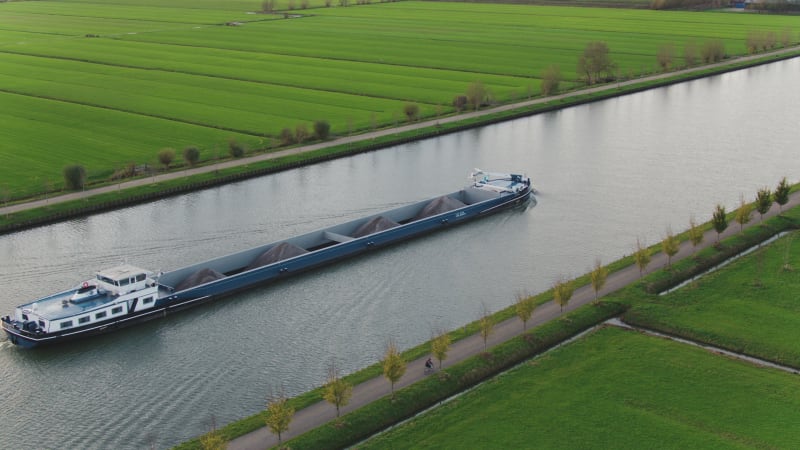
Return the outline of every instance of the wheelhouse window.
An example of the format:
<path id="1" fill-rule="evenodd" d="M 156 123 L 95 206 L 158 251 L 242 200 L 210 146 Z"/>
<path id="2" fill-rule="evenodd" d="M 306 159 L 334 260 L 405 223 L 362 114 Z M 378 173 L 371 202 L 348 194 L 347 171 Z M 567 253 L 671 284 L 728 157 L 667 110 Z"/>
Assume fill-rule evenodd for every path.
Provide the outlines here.
<path id="1" fill-rule="evenodd" d="M 137 274 L 135 278 L 135 279 L 137 282 L 144 281 L 146 277 L 146 275 L 144 274 Z"/>
<path id="2" fill-rule="evenodd" d="M 129 284 L 130 280 L 128 279 L 121 279 L 123 280 L 119 280 L 119 286 L 125 286 Z"/>
<path id="3" fill-rule="evenodd" d="M 78 324 L 84 324 L 90 322 L 90 316 L 84 316 L 78 318 Z"/>
<path id="4" fill-rule="evenodd" d="M 105 317 L 106 317 L 107 313 L 106 311 L 102 311 L 95 314 L 95 316 L 96 319 L 101 319 Z"/>
<path id="5" fill-rule="evenodd" d="M 153 297 L 146 297 L 142 299 L 142 303 L 145 305 L 153 303 L 154 299 Z"/>
<path id="6" fill-rule="evenodd" d="M 123 310 L 124 309 L 120 306 L 119 306 L 111 309 L 111 313 L 112 315 L 121 313 Z"/>
<path id="7" fill-rule="evenodd" d="M 60 323 L 60 328 L 62 329 L 69 328 L 73 326 L 73 322 L 71 320 L 69 321 L 65 321 Z"/>

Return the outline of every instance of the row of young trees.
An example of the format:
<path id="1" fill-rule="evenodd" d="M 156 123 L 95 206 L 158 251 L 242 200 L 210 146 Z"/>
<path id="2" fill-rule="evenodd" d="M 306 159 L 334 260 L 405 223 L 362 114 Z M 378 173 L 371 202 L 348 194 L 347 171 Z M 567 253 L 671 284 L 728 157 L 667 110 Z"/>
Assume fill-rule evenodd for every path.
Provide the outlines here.
<path id="1" fill-rule="evenodd" d="M 329 137 L 331 128 L 329 122 L 322 120 L 313 122 L 313 131 L 309 131 L 307 125 L 303 123 L 297 125 L 294 130 L 287 127 L 283 129 L 279 135 L 280 145 L 289 145 L 297 143 L 302 143 L 313 138 L 323 141 Z M 63 169 L 64 184 L 67 190 L 79 190 L 84 188 L 87 182 L 87 172 L 85 166 L 78 164 L 72 164 Z M 175 149 L 168 147 L 158 150 L 156 155 L 157 161 L 165 170 L 169 170 L 176 159 L 177 153 Z M 199 163 L 201 158 L 201 150 L 195 146 L 188 146 L 182 150 L 182 156 L 186 165 L 193 167 Z M 135 163 L 129 163 L 111 175 L 110 180 L 118 180 L 135 176 L 141 172 Z M 245 145 L 231 138 L 228 142 L 228 153 L 233 158 L 241 158 L 248 152 Z"/>
<path id="2" fill-rule="evenodd" d="M 761 215 L 761 221 L 774 203 L 778 204 L 781 212 L 784 205 L 788 203 L 790 187 L 784 176 L 773 191 L 766 187 L 759 189 L 753 204 L 746 202 L 743 196 L 733 219 L 740 225 L 740 233 L 750 220 L 753 208 Z M 295 411 L 290 405 L 286 396 L 282 394 L 270 396 L 265 414 L 265 423 L 282 443 L 282 434 L 288 430 Z M 347 405 L 352 395 L 353 385 L 342 378 L 336 365 L 333 361 L 329 366 L 326 382 L 323 388 L 323 398 L 336 408 L 336 417 L 340 416 L 341 408 Z M 395 396 L 394 386 L 406 372 L 407 364 L 394 341 L 390 340 L 387 344 L 381 364 L 384 376 L 390 384 L 391 397 Z M 437 359 L 440 370 L 452 344 L 450 333 L 446 330 L 440 329 L 432 334 L 430 345 L 432 357 Z M 513 305 L 516 315 L 522 323 L 524 331 L 537 306 L 535 297 L 526 293 L 519 293 L 516 297 Z M 552 286 L 553 299 L 562 312 L 571 299 L 575 290 L 574 281 L 559 277 Z M 609 271 L 598 257 L 590 273 L 590 280 L 596 302 L 608 279 Z M 496 319 L 484 304 L 478 320 L 478 330 L 484 344 L 484 351 L 487 350 L 489 337 L 493 334 Z M 637 239 L 634 260 L 642 277 L 652 258 L 651 249 Z M 668 227 L 666 235 L 661 243 L 661 250 L 668 257 L 667 267 L 671 267 L 671 258 L 677 254 L 680 248 L 680 241 Z M 717 234 L 717 243 L 728 225 L 728 216 L 723 205 L 718 204 L 713 213 L 711 223 Z M 690 241 L 695 249 L 703 240 L 703 231 L 692 216 L 687 234 Z"/>
<path id="3" fill-rule="evenodd" d="M 763 223 L 763 216 L 767 213 L 774 203 L 778 204 L 780 213 L 789 199 L 790 187 L 784 176 L 772 192 L 768 187 L 759 188 L 753 203 L 747 203 L 742 195 L 740 199 L 740 204 L 733 216 L 734 221 L 739 224 L 741 234 L 745 225 L 750 222 L 754 208 L 760 215 L 760 219 Z M 729 226 L 728 215 L 723 205 L 717 204 L 713 212 L 711 222 L 712 227 L 717 234 L 717 244 L 719 244 L 721 235 Z M 644 271 L 651 261 L 652 257 L 650 248 L 644 245 L 638 238 L 633 256 L 642 277 Z M 671 258 L 679 251 L 680 241 L 668 228 L 666 236 L 661 243 L 661 251 L 668 256 L 668 267 L 671 266 Z M 704 241 L 704 231 L 691 216 L 687 236 L 692 245 L 694 250 Z"/>

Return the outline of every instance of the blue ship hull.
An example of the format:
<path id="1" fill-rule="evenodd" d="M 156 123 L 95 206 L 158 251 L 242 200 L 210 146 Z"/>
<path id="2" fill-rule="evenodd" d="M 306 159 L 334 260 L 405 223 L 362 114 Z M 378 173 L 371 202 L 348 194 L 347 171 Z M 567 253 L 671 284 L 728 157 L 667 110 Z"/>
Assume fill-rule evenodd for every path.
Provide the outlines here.
<path id="1" fill-rule="evenodd" d="M 25 329 L 25 323 L 20 319 L 15 320 L 8 316 L 2 318 L 2 325 L 12 343 L 27 348 L 66 341 L 105 333 L 140 322 L 164 316 L 175 311 L 281 279 L 422 235 L 446 229 L 453 226 L 528 202 L 532 191 L 529 179 L 514 174 L 514 181 L 509 184 L 510 188 L 498 191 L 486 190 L 490 185 L 478 183 L 461 191 L 317 231 L 283 241 L 254 248 L 165 273 L 158 277 L 157 297 L 153 306 L 139 311 L 134 300 L 127 313 L 114 319 L 52 332 Z M 281 244 L 297 249 L 298 254 L 255 267 L 247 266 L 261 254 L 277 250 Z M 446 202 L 465 200 L 462 206 L 421 218 L 413 217 L 427 206 L 442 198 Z M 389 228 L 354 237 L 356 228 L 383 220 L 391 223 Z M 207 281 L 202 281 L 188 287 L 183 285 L 197 274 L 213 273 L 220 278 Z M 66 291 L 17 308 L 49 301 L 56 301 L 74 291 Z"/>

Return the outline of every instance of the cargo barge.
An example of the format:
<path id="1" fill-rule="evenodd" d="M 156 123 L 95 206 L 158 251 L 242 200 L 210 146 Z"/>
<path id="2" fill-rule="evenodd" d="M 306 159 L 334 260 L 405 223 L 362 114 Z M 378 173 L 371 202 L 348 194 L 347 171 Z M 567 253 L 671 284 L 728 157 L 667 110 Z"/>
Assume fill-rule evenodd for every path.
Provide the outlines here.
<path id="1" fill-rule="evenodd" d="M 280 241 L 256 247 L 167 272 L 155 273 L 126 264 L 96 272 L 95 277 L 82 282 L 70 289 L 18 306 L 13 314 L 0 318 L 2 326 L 12 344 L 30 348 L 101 334 L 143 321 L 163 316 L 174 311 L 283 278 L 346 258 L 493 213 L 529 201 L 533 189 L 529 178 L 523 175 L 490 173 L 477 170 L 471 174 L 472 182 L 458 191 Z"/>

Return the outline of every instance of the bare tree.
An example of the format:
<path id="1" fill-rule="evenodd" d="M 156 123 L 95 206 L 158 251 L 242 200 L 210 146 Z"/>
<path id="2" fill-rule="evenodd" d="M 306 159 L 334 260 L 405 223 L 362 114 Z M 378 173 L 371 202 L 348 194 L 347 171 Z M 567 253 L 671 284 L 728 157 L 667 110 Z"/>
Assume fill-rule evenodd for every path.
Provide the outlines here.
<path id="1" fill-rule="evenodd" d="M 279 441 L 279 446 L 282 442 L 282 433 L 287 432 L 295 411 L 288 403 L 288 399 L 282 389 L 276 394 L 269 394 L 267 401 L 267 407 L 264 419 L 267 426 L 273 434 L 277 434 Z"/>
<path id="2" fill-rule="evenodd" d="M 326 382 L 323 388 L 323 398 L 328 402 L 332 404 L 336 407 L 336 416 L 340 417 L 340 408 L 347 405 L 352 395 L 353 386 L 341 377 L 338 369 L 333 359 L 328 367 L 328 372 Z"/>
<path id="3" fill-rule="evenodd" d="M 636 250 L 634 253 L 634 259 L 640 271 L 640 277 L 643 276 L 643 272 L 651 260 L 651 256 L 650 249 L 642 244 L 640 240 L 637 238 L 636 246 Z"/>
<path id="4" fill-rule="evenodd" d="M 740 195 L 740 205 L 736 212 L 735 217 L 736 222 L 740 224 L 740 233 L 744 232 L 743 231 L 743 226 L 751 220 L 752 205 L 746 202 L 743 195 Z"/>
<path id="5" fill-rule="evenodd" d="M 689 40 L 685 43 L 684 50 L 684 60 L 687 67 L 693 66 L 697 63 L 698 59 L 698 50 L 697 45 L 694 40 Z"/>
<path id="6" fill-rule="evenodd" d="M 395 383 L 403 376 L 406 370 L 407 366 L 400 353 L 394 340 L 389 340 L 386 346 L 384 357 L 382 361 L 383 373 L 390 383 L 392 400 L 395 397 L 394 388 Z"/>
<path id="7" fill-rule="evenodd" d="M 603 288 L 606 282 L 609 272 L 607 268 L 602 265 L 600 258 L 596 258 L 594 266 L 592 271 L 590 274 L 591 284 L 593 289 L 595 293 L 595 300 L 597 300 L 599 295 L 599 291 Z"/>
<path id="8" fill-rule="evenodd" d="M 788 47 L 790 45 L 791 41 L 791 29 L 787 28 L 784 28 L 781 32 L 780 38 L 782 46 L 784 47 Z"/>
<path id="9" fill-rule="evenodd" d="M 560 277 L 553 285 L 554 300 L 560 307 L 561 313 L 568 304 L 572 296 L 574 291 L 574 287 L 573 282 L 562 277 Z"/>
<path id="10" fill-rule="evenodd" d="M 704 63 L 712 63 L 720 61 L 725 57 L 725 53 L 724 44 L 721 39 L 712 39 L 705 42 L 701 50 L 701 57 Z"/>
<path id="11" fill-rule="evenodd" d="M 680 241 L 674 235 L 671 229 L 668 227 L 666 237 L 662 241 L 662 250 L 668 257 L 668 267 L 671 267 L 671 258 L 679 251 L 680 245 Z"/>
<path id="12" fill-rule="evenodd" d="M 562 79 L 562 75 L 559 66 L 555 65 L 550 65 L 543 71 L 541 85 L 541 95 L 548 96 L 557 93 L 559 90 L 559 86 Z"/>
<path id="13" fill-rule="evenodd" d="M 717 233 L 717 243 L 719 243 L 721 234 L 723 232 L 727 229 L 728 225 L 726 213 L 724 206 L 717 204 L 714 212 L 712 218 L 712 224 L 714 228 Z"/>
<path id="14" fill-rule="evenodd" d="M 610 76 L 613 72 L 615 65 L 612 61 L 609 55 L 609 47 L 605 42 L 599 41 L 595 41 L 587 44 L 582 55 L 580 56 L 578 61 L 577 72 L 584 75 L 588 84 L 593 84 L 600 81 L 602 75 Z"/>
<path id="15" fill-rule="evenodd" d="M 704 235 L 703 231 L 697 224 L 693 215 L 690 218 L 690 227 L 688 231 L 688 235 L 689 239 L 693 246 L 693 251 L 696 251 L 697 246 L 702 243 Z"/>
<path id="16" fill-rule="evenodd" d="M 304 123 L 298 123 L 295 128 L 295 139 L 297 143 L 302 143 L 311 137 L 311 135 L 306 124 Z"/>
<path id="17" fill-rule="evenodd" d="M 271 13 L 275 11 L 276 0 L 263 0 L 262 3 L 262 12 L 267 13 Z"/>
<path id="18" fill-rule="evenodd" d="M 483 340 L 484 344 L 484 351 L 487 351 L 488 339 L 494 331 L 494 319 L 489 308 L 485 305 L 483 305 L 481 315 L 479 318 L 479 322 L 480 334 Z"/>
<path id="19" fill-rule="evenodd" d="M 489 95 L 489 91 L 483 83 L 479 81 L 475 81 L 467 87 L 466 96 L 468 102 L 474 110 L 478 110 L 482 105 L 488 101 Z"/>
<path id="20" fill-rule="evenodd" d="M 527 323 L 530 319 L 536 307 L 536 305 L 533 300 L 533 297 L 526 293 L 517 293 L 515 303 L 514 305 L 516 314 L 520 319 L 523 323 L 523 330 L 525 330 Z"/>
<path id="21" fill-rule="evenodd" d="M 444 329 L 440 329 L 433 337 L 431 341 L 431 352 L 438 361 L 440 370 L 442 367 L 443 360 L 446 359 L 451 343 L 451 339 L 449 333 Z"/>
<path id="22" fill-rule="evenodd" d="M 675 47 L 673 43 L 667 43 L 661 45 L 658 50 L 657 55 L 657 60 L 663 72 L 669 70 L 673 63 L 675 55 Z"/>

